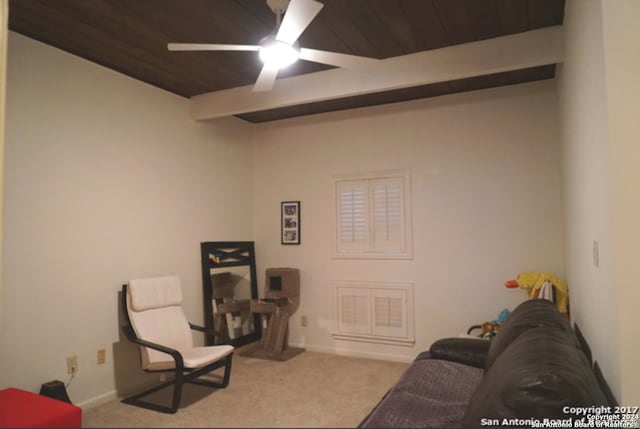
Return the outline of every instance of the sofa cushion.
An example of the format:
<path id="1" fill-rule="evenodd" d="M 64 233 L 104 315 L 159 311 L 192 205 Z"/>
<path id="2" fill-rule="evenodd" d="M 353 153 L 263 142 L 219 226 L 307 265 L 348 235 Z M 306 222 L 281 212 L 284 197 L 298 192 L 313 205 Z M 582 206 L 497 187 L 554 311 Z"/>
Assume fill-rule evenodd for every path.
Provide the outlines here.
<path id="1" fill-rule="evenodd" d="M 552 302 L 544 299 L 532 299 L 523 302 L 513 310 L 502 325 L 498 333 L 491 342 L 487 355 L 485 363 L 485 373 L 491 367 L 505 349 L 522 334 L 533 328 L 542 327 L 550 328 L 571 334 L 574 342 L 578 344 L 568 320 L 560 313 Z"/>
<path id="2" fill-rule="evenodd" d="M 440 428 L 453 427 L 460 427 L 465 408 L 482 376 L 482 369 L 457 363 L 434 359 L 416 360 L 403 374 L 398 381 L 359 427 L 383 428 L 436 427 Z"/>
<path id="3" fill-rule="evenodd" d="M 606 405 L 590 366 L 582 350 L 577 347 L 575 335 L 571 332 L 543 327 L 534 327 L 520 334 L 495 360 L 485 373 L 468 406 L 463 421 L 464 427 L 480 427 L 483 419 L 506 419 L 550 418 L 565 419 L 572 417 L 562 412 L 565 406 L 581 406 Z"/>
<path id="4" fill-rule="evenodd" d="M 442 359 L 465 364 L 480 368 L 484 368 L 487 354 L 491 343 L 487 340 L 470 338 L 444 338 L 433 343 L 430 347 L 429 352 L 431 357 L 437 359 Z"/>

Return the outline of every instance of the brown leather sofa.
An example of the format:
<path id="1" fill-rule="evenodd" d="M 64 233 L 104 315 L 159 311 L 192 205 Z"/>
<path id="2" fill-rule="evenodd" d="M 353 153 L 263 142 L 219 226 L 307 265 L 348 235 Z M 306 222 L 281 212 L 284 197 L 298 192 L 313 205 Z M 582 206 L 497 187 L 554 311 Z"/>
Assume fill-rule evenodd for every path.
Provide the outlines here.
<path id="1" fill-rule="evenodd" d="M 381 427 L 532 427 L 537 420 L 552 419 L 560 424 L 576 417 L 570 413 L 574 407 L 616 406 L 615 400 L 596 366 L 595 372 L 588 348 L 581 335 L 577 335 L 566 318 L 560 314 L 551 302 L 540 299 L 524 301 L 509 316 L 492 341 L 466 338 L 447 338 L 434 342 L 428 352 L 422 352 L 359 426 L 364 428 Z"/>

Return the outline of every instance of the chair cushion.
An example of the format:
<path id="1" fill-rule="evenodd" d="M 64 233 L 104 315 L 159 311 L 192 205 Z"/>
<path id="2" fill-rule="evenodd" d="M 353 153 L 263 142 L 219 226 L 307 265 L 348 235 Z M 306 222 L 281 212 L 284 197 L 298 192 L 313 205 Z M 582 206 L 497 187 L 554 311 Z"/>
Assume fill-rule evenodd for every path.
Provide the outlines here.
<path id="1" fill-rule="evenodd" d="M 187 350 L 193 347 L 193 336 L 187 319 L 181 306 L 182 294 L 179 277 L 175 276 L 165 276 L 163 277 L 139 278 L 130 280 L 127 289 L 127 309 L 132 327 L 139 338 L 169 347 L 178 350 Z M 175 368 L 171 355 L 147 347 L 140 347 L 142 368 L 147 370 L 156 369 L 165 369 L 167 359 L 170 363 L 169 368 Z"/>
<path id="2" fill-rule="evenodd" d="M 130 313 L 130 319 L 133 328 L 138 338 L 169 347 L 180 351 L 189 349 L 193 347 L 193 335 L 181 306 L 171 306 L 169 307 L 152 309 L 147 311 Z M 147 347 L 140 347 L 142 367 L 149 370 L 160 368 L 154 368 L 156 363 L 162 366 L 164 361 L 171 360 L 170 368 L 174 367 L 173 361 L 170 355 Z"/>
<path id="3" fill-rule="evenodd" d="M 218 345 L 214 346 L 194 347 L 189 349 L 179 350 L 182 356 L 185 368 L 194 369 L 200 368 L 219 360 L 230 354 L 234 351 L 234 347 L 227 345 Z M 166 370 L 175 368 L 175 363 L 169 355 L 165 354 L 159 354 L 157 359 L 147 366 L 146 370 Z"/>
<path id="4" fill-rule="evenodd" d="M 181 305 L 183 297 L 179 278 L 176 276 L 165 276 L 161 277 L 157 277 L 133 279 L 129 281 L 129 286 L 128 288 L 130 300 L 130 306 L 133 311 L 143 311 L 163 307 L 175 305 Z"/>

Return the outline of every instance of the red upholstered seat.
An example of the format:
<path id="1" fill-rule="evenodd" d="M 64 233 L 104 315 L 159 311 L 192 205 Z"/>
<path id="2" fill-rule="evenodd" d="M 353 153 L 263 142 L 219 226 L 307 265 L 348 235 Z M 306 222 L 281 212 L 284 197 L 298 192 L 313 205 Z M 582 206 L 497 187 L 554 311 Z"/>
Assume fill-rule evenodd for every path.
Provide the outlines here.
<path id="1" fill-rule="evenodd" d="M 8 388 L 0 391 L 0 428 L 81 428 L 81 408 L 71 404 L 34 393 L 15 388 Z"/>

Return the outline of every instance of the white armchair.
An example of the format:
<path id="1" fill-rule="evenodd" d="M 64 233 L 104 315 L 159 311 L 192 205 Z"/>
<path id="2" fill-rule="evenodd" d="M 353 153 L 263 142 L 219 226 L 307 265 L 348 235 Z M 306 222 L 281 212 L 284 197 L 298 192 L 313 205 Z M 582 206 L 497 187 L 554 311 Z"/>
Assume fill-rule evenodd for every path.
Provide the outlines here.
<path id="1" fill-rule="evenodd" d="M 133 279 L 122 287 L 122 306 L 124 310 L 126 324 L 123 329 L 128 339 L 140 346 L 141 369 L 150 372 L 174 372 L 173 379 L 125 399 L 122 402 L 166 413 L 175 413 L 179 408 L 183 384 L 189 382 L 222 389 L 228 385 L 234 348 L 230 345 L 194 346 L 192 330 L 206 332 L 205 328 L 189 323 L 182 309 L 182 291 L 179 278 L 175 276 L 156 277 Z M 141 398 L 173 384 L 172 404 L 167 406 L 147 401 Z M 224 373 L 222 382 L 200 379 L 199 377 L 224 366 Z"/>

